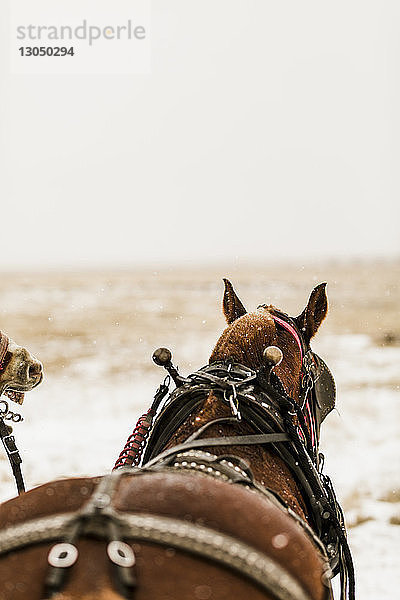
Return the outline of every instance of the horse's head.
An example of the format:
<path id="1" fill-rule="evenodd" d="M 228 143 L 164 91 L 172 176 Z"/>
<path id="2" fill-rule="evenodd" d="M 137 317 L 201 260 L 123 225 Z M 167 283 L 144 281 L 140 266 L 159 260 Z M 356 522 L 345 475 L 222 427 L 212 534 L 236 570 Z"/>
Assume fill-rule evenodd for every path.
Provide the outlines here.
<path id="1" fill-rule="evenodd" d="M 17 403 L 22 404 L 24 397 L 24 393 L 31 390 L 35 387 L 40 384 L 43 378 L 43 370 L 42 363 L 35 358 L 27 349 L 18 345 L 5 334 L 0 331 L 0 395 L 4 394 Z"/>
<path id="2" fill-rule="evenodd" d="M 282 361 L 274 370 L 284 385 L 286 390 L 294 399 L 298 398 L 300 390 L 302 367 L 302 354 L 309 348 L 310 340 L 316 333 L 327 313 L 327 300 L 324 283 L 315 287 L 311 294 L 307 305 L 298 317 L 291 318 L 272 305 L 262 305 L 254 312 L 247 312 L 234 290 L 229 280 L 225 279 L 225 289 L 223 301 L 223 309 L 228 325 L 218 341 L 210 358 L 210 362 L 218 360 L 229 360 L 236 361 L 255 370 L 262 366 L 264 359 L 263 353 L 266 348 L 271 345 L 279 347 L 284 355 Z"/>

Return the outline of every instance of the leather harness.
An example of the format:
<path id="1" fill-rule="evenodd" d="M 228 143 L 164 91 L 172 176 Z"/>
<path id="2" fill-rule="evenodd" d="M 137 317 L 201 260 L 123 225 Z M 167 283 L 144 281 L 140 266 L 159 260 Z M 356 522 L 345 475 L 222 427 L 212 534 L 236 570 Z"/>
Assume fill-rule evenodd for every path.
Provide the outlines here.
<path id="1" fill-rule="evenodd" d="M 274 450 L 289 467 L 298 482 L 307 506 L 313 518 L 318 535 L 327 550 L 333 574 L 340 571 L 340 544 L 336 527 L 340 522 L 340 530 L 344 527 L 342 513 L 334 495 L 329 477 L 321 473 L 302 442 L 299 433 L 299 426 L 293 425 L 292 419 L 299 414 L 298 405 L 286 395 L 278 378 L 271 373 L 272 384 L 264 381 L 260 387 L 257 373 L 244 366 L 233 363 L 218 362 L 206 366 L 189 376 L 184 384 L 174 390 L 155 420 L 145 447 L 142 466 L 146 468 L 159 464 L 168 464 L 179 453 L 186 450 L 227 446 L 271 444 Z M 210 391 L 219 394 L 226 401 L 226 390 L 231 391 L 235 387 L 242 420 L 250 425 L 257 433 L 251 435 L 213 438 L 202 437 L 208 428 L 221 422 L 237 423 L 237 417 L 230 417 L 209 422 L 193 434 L 183 443 L 163 451 L 164 447 L 172 435 L 189 416 L 199 408 Z"/>
<path id="2" fill-rule="evenodd" d="M 277 454 L 288 466 L 298 482 L 305 502 L 312 516 L 318 536 L 327 552 L 333 575 L 340 573 L 341 585 L 341 600 L 347 597 L 351 600 L 355 598 L 354 570 L 351 553 L 347 541 L 343 513 L 335 495 L 331 480 L 326 474 L 322 473 L 323 455 L 319 453 L 318 442 L 320 425 L 335 405 L 336 389 L 333 377 L 325 362 L 307 346 L 294 321 L 283 312 L 270 313 L 277 323 L 293 334 L 298 344 L 302 359 L 302 371 L 303 393 L 299 404 L 289 397 L 282 383 L 272 369 L 263 367 L 258 372 L 231 361 L 218 361 L 207 365 L 186 378 L 181 377 L 171 365 L 166 366 L 177 385 L 153 421 L 166 385 L 160 387 L 148 415 L 147 427 L 142 434 L 142 443 L 138 455 L 143 451 L 142 467 L 166 464 L 180 453 L 191 449 L 258 444 L 271 444 Z M 242 419 L 258 433 L 252 435 L 214 438 L 201 437 L 204 432 L 219 420 L 209 422 L 193 434 L 182 444 L 163 450 L 172 435 L 201 404 L 210 392 L 219 394 L 222 400 L 229 403 L 234 415 L 233 420 Z M 306 420 L 312 433 L 310 438 Z"/>

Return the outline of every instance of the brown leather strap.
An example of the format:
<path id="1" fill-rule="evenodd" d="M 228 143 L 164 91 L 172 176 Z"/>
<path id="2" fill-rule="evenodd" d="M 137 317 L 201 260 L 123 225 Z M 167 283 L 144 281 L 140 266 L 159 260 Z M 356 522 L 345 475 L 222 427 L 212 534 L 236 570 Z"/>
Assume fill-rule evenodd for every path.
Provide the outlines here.
<path id="1" fill-rule="evenodd" d="M 172 455 L 173 456 L 180 452 L 196 448 L 204 448 L 220 446 L 257 445 L 280 442 L 287 442 L 291 440 L 287 433 L 269 433 L 267 434 L 262 434 L 242 435 L 230 437 L 212 438 L 204 438 L 187 441 L 183 443 L 166 450 L 152 459 L 143 466 L 146 468 L 157 462 L 162 460 Z"/>
<path id="2" fill-rule="evenodd" d="M 10 463 L 17 487 L 18 495 L 25 491 L 25 487 L 21 467 L 22 460 L 15 442 L 15 439 L 11 432 L 10 428 L 5 424 L 4 420 L 0 416 L 0 438 L 6 451 L 7 456 Z"/>

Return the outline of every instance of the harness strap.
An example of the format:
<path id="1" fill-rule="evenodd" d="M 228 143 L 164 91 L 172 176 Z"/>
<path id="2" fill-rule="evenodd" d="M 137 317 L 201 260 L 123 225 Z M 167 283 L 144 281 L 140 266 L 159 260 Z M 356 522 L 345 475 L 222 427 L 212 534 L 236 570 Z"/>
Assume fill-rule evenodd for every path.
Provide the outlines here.
<path id="1" fill-rule="evenodd" d="M 0 416 L 0 437 L 4 447 L 11 466 L 14 477 L 16 482 L 18 494 L 25 492 L 25 487 L 21 467 L 22 460 L 15 442 L 15 438 L 11 433 L 10 428 L 5 424 L 4 419 Z"/>
<path id="2" fill-rule="evenodd" d="M 285 424 L 298 455 L 298 460 L 304 472 L 308 474 L 308 480 L 313 493 L 317 499 L 317 502 L 321 507 L 322 518 L 333 527 L 340 543 L 339 552 L 340 557 L 338 566 L 341 577 L 341 600 L 345 600 L 348 587 L 348 596 L 350 600 L 355 600 L 355 572 L 351 552 L 348 544 L 342 511 L 336 500 L 332 485 L 328 476 L 323 475 L 324 487 L 325 493 L 321 494 L 321 487 L 318 478 L 318 476 L 308 455 L 298 438 L 297 433 L 289 416 L 288 411 L 284 415 Z"/>
<path id="3" fill-rule="evenodd" d="M 120 469 L 102 478 L 87 503 L 74 515 L 68 514 L 63 532 L 59 531 L 60 536 L 64 541 L 53 546 L 48 555 L 49 568 L 45 582 L 45 599 L 49 600 L 61 591 L 69 570 L 77 560 L 79 553 L 75 545 L 78 539 L 86 533 L 91 533 L 108 542 L 107 553 L 117 572 L 117 582 L 118 592 L 128 600 L 132 597 L 132 590 L 135 585 L 135 578 L 131 570 L 135 562 L 133 550 L 121 541 L 125 535 L 121 528 L 120 522 L 111 504 L 119 482 L 129 472 Z M 34 520 L 40 527 L 45 522 L 58 521 L 58 516 Z M 72 561 L 65 561 L 63 556 L 66 551 L 72 551 Z M 47 536 L 47 531 L 42 528 L 43 540 L 49 541 L 55 539 Z M 36 543 L 28 536 L 25 543 L 29 544 Z M 56 556 L 56 561 L 51 557 Z M 2 550 L 0 542 L 0 554 Z"/>
<path id="4" fill-rule="evenodd" d="M 284 442 L 290 441 L 289 435 L 285 433 L 274 433 L 270 434 L 257 434 L 217 438 L 208 438 L 196 439 L 191 441 L 187 441 L 181 444 L 175 446 L 163 452 L 145 464 L 145 468 L 147 468 L 154 464 L 167 458 L 170 456 L 186 450 L 195 448 L 232 446 L 243 445 L 261 445 L 269 443 Z"/>

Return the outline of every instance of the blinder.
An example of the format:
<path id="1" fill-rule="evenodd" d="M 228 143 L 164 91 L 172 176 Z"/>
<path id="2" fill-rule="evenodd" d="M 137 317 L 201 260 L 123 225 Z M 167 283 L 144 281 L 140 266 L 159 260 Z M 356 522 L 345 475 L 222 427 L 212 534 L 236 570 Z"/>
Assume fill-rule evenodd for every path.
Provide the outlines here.
<path id="1" fill-rule="evenodd" d="M 311 376 L 313 392 L 315 399 L 314 408 L 316 421 L 318 432 L 321 424 L 330 412 L 335 408 L 336 398 L 336 384 L 333 375 L 323 359 L 313 351 L 309 350 L 305 355 L 303 359 L 303 363 L 306 373 Z"/>
<path id="2" fill-rule="evenodd" d="M 302 363 L 305 374 L 305 393 L 304 402 L 306 402 L 308 393 L 312 389 L 315 400 L 313 408 L 314 412 L 318 435 L 321 424 L 329 413 L 334 409 L 336 401 L 336 385 L 332 373 L 322 358 L 311 350 L 309 345 L 307 345 L 301 333 L 295 320 L 284 312 L 274 309 L 272 316 L 276 324 L 284 328 L 292 334 L 298 344 L 302 358 Z M 260 305 L 259 308 L 263 308 L 267 305 Z"/>

